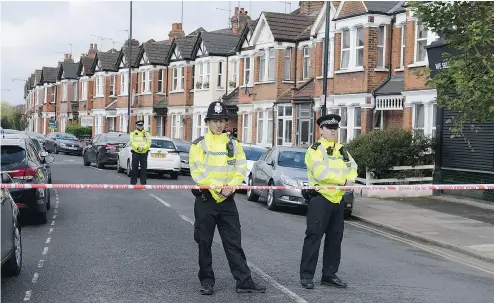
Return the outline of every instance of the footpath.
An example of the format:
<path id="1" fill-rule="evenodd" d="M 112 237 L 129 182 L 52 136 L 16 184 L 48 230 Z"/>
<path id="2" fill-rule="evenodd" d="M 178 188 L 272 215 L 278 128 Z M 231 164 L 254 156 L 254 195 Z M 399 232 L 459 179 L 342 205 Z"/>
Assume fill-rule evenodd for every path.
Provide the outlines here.
<path id="1" fill-rule="evenodd" d="M 407 198 L 381 199 L 356 196 L 354 208 L 352 215 L 359 220 L 430 243 L 464 253 L 488 262 L 494 263 L 494 204 L 484 203 L 466 199 L 447 196 L 416 198 Z"/>

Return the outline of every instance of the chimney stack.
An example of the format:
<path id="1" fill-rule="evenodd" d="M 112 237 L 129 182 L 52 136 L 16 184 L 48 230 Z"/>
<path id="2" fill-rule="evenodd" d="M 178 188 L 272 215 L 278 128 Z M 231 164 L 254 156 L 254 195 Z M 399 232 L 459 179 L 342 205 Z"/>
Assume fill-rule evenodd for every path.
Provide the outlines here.
<path id="1" fill-rule="evenodd" d="M 95 58 L 97 51 L 97 44 L 90 43 L 90 48 L 88 52 L 88 57 L 93 58 Z"/>
<path id="2" fill-rule="evenodd" d="M 64 54 L 64 59 L 63 63 L 64 62 L 74 63 L 74 59 L 73 61 L 72 56 L 71 54 Z"/>
<path id="3" fill-rule="evenodd" d="M 247 23 L 247 22 L 251 20 L 250 15 L 249 17 L 248 12 L 247 10 L 246 12 L 244 8 L 235 7 L 235 12 L 234 16 L 231 17 L 232 33 L 237 34 L 239 34 L 243 29 Z"/>
<path id="4" fill-rule="evenodd" d="M 324 4 L 325 1 L 299 1 L 299 6 L 300 10 L 299 15 L 303 15 L 308 16 L 318 12 L 323 8 Z M 330 4 L 329 0 L 327 3 Z"/>
<path id="5" fill-rule="evenodd" d="M 176 38 L 185 37 L 185 33 L 182 28 L 182 23 L 173 23 L 172 25 L 172 29 L 169 33 L 169 43 L 171 43 L 175 37 Z"/>

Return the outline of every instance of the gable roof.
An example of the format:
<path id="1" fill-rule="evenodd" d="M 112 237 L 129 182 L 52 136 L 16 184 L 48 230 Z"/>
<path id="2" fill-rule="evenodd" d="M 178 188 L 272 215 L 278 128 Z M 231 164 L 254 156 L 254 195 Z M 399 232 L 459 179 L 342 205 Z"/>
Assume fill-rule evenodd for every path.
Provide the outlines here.
<path id="1" fill-rule="evenodd" d="M 42 68 L 41 77 L 41 83 L 55 83 L 57 80 L 59 68 L 57 66 L 56 68 L 50 67 L 44 67 Z"/>
<path id="2" fill-rule="evenodd" d="M 169 52 L 171 48 L 171 44 L 167 41 L 156 42 L 154 41 L 149 41 L 145 43 L 141 46 L 141 51 L 139 55 L 139 60 L 140 62 L 145 52 L 150 64 L 155 65 L 167 65 L 168 63 L 167 59 Z"/>
<path id="3" fill-rule="evenodd" d="M 83 71 L 86 76 L 90 76 L 94 74 L 92 70 L 93 61 L 96 59 L 88 56 L 82 56 L 79 63 L 80 65 L 79 69 L 79 73 L 81 73 Z"/>
<path id="4" fill-rule="evenodd" d="M 238 40 L 236 48 L 236 51 L 239 52 L 241 51 L 242 47 L 243 44 L 246 39 L 249 32 L 252 34 L 253 34 L 258 23 L 259 19 L 255 19 L 257 20 L 249 20 L 246 25 L 247 26 L 244 26 L 240 34 L 239 40 Z"/>
<path id="5" fill-rule="evenodd" d="M 391 15 L 403 12 L 406 12 L 404 7 L 405 1 L 341 1 L 339 7 L 335 16 L 333 20 L 338 20 L 352 17 L 362 15 L 362 11 L 352 10 L 342 12 L 343 5 L 344 7 L 347 2 L 360 2 L 365 10 L 365 14 L 376 14 Z"/>
<path id="6" fill-rule="evenodd" d="M 41 76 L 42 70 L 35 70 L 35 77 L 34 82 L 35 80 L 35 86 L 41 85 Z"/>
<path id="7" fill-rule="evenodd" d="M 62 75 L 64 76 L 63 78 L 66 79 L 78 79 L 79 73 L 80 64 L 78 63 L 66 62 L 62 62 L 60 67 L 59 70 L 57 80 L 61 80 L 62 79 Z"/>
<path id="8" fill-rule="evenodd" d="M 203 43 L 207 51 L 209 56 L 214 56 L 216 55 L 221 56 L 233 53 L 235 52 L 235 47 L 236 47 L 240 37 L 240 35 L 232 34 L 228 34 L 209 32 L 202 32 L 196 42 L 194 50 L 194 57 L 196 56 L 200 45 Z"/>
<path id="9" fill-rule="evenodd" d="M 196 36 L 200 34 L 202 32 L 206 32 L 206 30 L 202 27 L 200 27 L 198 28 L 192 32 L 187 35 L 188 36 Z"/>
<path id="10" fill-rule="evenodd" d="M 171 49 L 170 47 L 169 57 L 169 59 L 174 51 L 177 47 L 182 55 L 182 59 L 184 60 L 188 60 L 192 59 L 194 47 L 199 36 L 190 36 L 190 35 L 185 37 L 179 38 L 175 38 L 173 41 Z"/>
<path id="11" fill-rule="evenodd" d="M 279 41 L 294 42 L 310 38 L 310 28 L 314 22 L 317 16 L 294 15 L 282 13 L 262 12 L 270 29 L 275 41 Z M 255 30 L 258 30 L 257 25 Z"/>
<path id="12" fill-rule="evenodd" d="M 139 45 L 132 45 L 131 48 L 131 67 L 134 68 L 138 67 L 139 63 L 139 55 L 141 50 Z M 120 52 L 120 57 L 118 60 L 117 64 L 121 64 L 119 63 L 123 61 L 123 58 L 128 58 L 129 54 L 129 47 L 127 46 L 123 46 Z M 128 68 L 129 67 L 128 62 L 124 62 L 124 67 Z"/>
<path id="13" fill-rule="evenodd" d="M 94 71 L 97 64 L 99 64 L 100 65 L 102 70 L 105 71 L 118 71 L 118 65 L 120 54 L 119 52 L 113 49 L 107 52 L 99 52 L 97 53 L 94 61 L 93 62 L 92 70 Z"/>

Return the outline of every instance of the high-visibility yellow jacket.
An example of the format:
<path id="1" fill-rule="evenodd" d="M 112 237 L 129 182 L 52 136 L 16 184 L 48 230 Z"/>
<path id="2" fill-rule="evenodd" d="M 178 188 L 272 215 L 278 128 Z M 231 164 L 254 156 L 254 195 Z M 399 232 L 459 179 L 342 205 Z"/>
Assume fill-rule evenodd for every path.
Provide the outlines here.
<path id="1" fill-rule="evenodd" d="M 196 184 L 202 186 L 237 186 L 241 185 L 247 173 L 247 163 L 245 154 L 242 147 L 238 141 L 234 138 L 225 133 L 216 135 L 209 131 L 204 136 L 197 139 L 191 144 L 189 155 L 190 172 L 193 179 Z M 209 190 L 218 204 L 222 202 L 226 199 L 218 195 L 221 189 Z M 231 141 L 232 145 L 233 157 L 228 156 L 227 144 Z"/>
<path id="2" fill-rule="evenodd" d="M 307 167 L 309 183 L 309 186 L 318 186 L 344 185 L 347 179 L 354 182 L 358 175 L 357 170 L 357 165 L 352 156 L 348 152 L 349 161 L 344 161 L 339 149 L 344 145 L 322 138 L 310 147 L 309 147 L 305 157 L 305 162 Z M 339 204 L 345 192 L 346 191 L 333 189 L 320 189 L 318 192 L 331 202 Z M 332 154 L 328 155 L 327 148 L 332 147 Z"/>
<path id="3" fill-rule="evenodd" d="M 139 130 L 135 130 L 130 133 L 130 145 L 133 151 L 137 153 L 144 153 L 148 152 L 148 151 L 151 146 L 151 142 L 152 142 L 150 133 L 144 130 L 140 131 Z M 141 147 L 143 151 L 138 151 L 139 147 Z"/>

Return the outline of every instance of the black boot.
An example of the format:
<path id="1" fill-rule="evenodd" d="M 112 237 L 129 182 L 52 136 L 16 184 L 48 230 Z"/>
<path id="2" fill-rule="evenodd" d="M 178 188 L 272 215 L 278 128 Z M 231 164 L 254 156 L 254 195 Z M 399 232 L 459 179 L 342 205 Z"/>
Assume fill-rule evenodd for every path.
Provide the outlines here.
<path id="1" fill-rule="evenodd" d="M 236 292 L 239 293 L 265 293 L 266 289 L 266 287 L 262 285 L 260 285 L 256 283 L 251 279 L 250 279 L 243 283 L 237 283 L 236 288 Z"/>
<path id="2" fill-rule="evenodd" d="M 323 276 L 321 280 L 321 285 L 331 286 L 339 288 L 346 288 L 347 286 L 347 284 L 341 280 L 335 275 L 331 275 L 333 276 Z"/>
<path id="3" fill-rule="evenodd" d="M 214 291 L 213 288 L 213 286 L 208 284 L 205 284 L 204 286 L 203 284 L 200 290 L 201 294 L 204 295 L 212 295 Z"/>
<path id="4" fill-rule="evenodd" d="M 314 284 L 312 280 L 308 279 L 301 279 L 301 284 L 304 288 L 308 289 L 312 289 L 314 288 Z"/>

